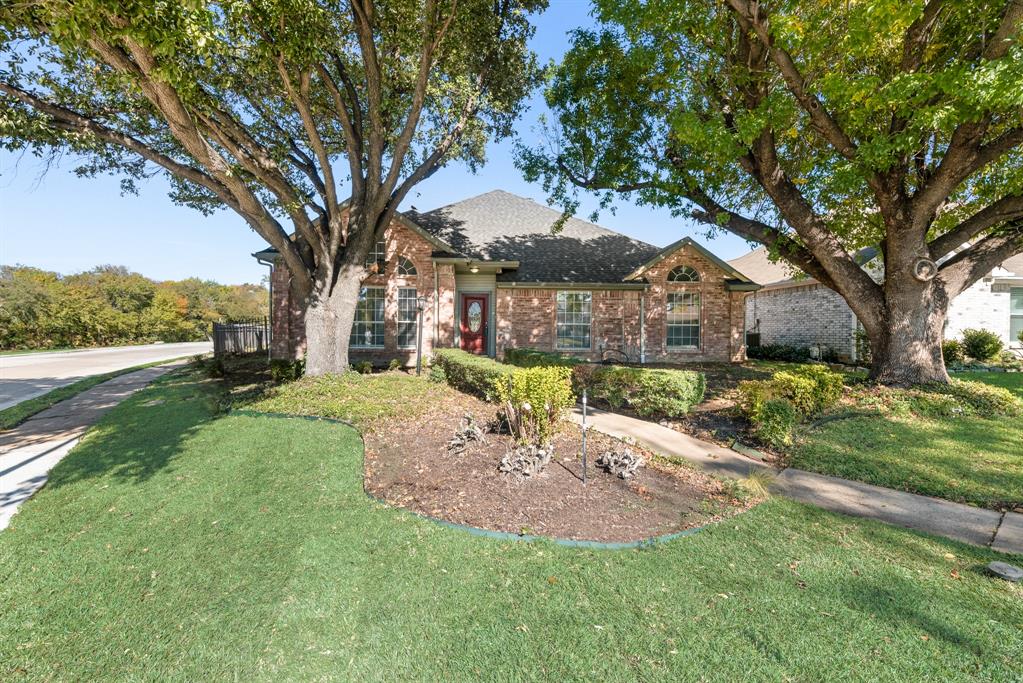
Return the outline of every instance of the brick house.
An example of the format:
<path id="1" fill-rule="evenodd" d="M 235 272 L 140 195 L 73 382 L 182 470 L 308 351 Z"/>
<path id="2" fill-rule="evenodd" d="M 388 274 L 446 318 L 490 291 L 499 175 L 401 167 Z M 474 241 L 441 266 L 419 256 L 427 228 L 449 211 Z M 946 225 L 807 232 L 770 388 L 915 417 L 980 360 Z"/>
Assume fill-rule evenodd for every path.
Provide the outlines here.
<path id="1" fill-rule="evenodd" d="M 409 365 L 415 362 L 418 325 L 422 323 L 423 355 L 436 348 L 453 347 L 500 358 L 506 348 L 529 347 L 599 360 L 613 351 L 637 362 L 740 361 L 745 359 L 744 298 L 759 286 L 688 237 L 662 249 L 573 217 L 555 234 L 552 230 L 562 213 L 532 201 L 503 191 L 494 191 L 428 212 L 406 211 L 397 216 L 368 259 L 377 272 L 366 278 L 350 340 L 351 361 L 369 360 L 378 365 L 396 358 Z M 274 264 L 271 280 L 273 349 L 274 357 L 298 357 L 304 350 L 304 331 L 300 307 L 289 298 L 289 272 L 272 248 L 253 254 L 262 262 Z M 423 308 L 417 321 L 417 304 Z"/>
<path id="2" fill-rule="evenodd" d="M 856 360 L 856 333 L 860 326 L 853 311 L 839 294 L 783 263 L 770 262 L 765 247 L 761 247 L 728 263 L 764 286 L 746 299 L 746 329 L 760 335 L 761 344 L 782 344 L 800 347 L 822 346 L 833 351 L 843 360 Z M 1008 259 L 950 302 L 945 325 L 945 339 L 960 338 L 965 328 L 986 329 L 996 333 L 1008 347 L 1019 347 L 1018 334 L 1023 328 L 1023 254 Z M 880 273 L 875 249 L 868 248 L 857 253 L 856 258 L 868 271 Z"/>

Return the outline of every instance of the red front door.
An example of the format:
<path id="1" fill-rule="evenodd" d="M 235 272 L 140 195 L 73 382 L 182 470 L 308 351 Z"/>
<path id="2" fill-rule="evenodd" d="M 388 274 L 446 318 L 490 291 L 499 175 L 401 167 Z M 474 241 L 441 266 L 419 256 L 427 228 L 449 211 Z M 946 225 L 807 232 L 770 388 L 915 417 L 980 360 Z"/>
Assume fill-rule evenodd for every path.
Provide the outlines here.
<path id="1" fill-rule="evenodd" d="M 485 354 L 487 350 L 487 322 L 488 318 L 487 299 L 486 295 L 463 295 L 460 328 L 460 349 L 476 354 Z"/>

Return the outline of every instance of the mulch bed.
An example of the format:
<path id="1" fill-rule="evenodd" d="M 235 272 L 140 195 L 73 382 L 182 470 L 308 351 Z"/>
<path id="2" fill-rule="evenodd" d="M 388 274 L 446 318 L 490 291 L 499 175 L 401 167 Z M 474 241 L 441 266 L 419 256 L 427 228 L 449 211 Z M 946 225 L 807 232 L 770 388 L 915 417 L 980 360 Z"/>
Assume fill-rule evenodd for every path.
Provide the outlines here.
<path id="1" fill-rule="evenodd" d="M 695 470 L 651 458 L 651 454 L 629 445 L 648 460 L 635 476 L 624 480 L 599 470 L 593 463 L 604 450 L 626 447 L 622 442 L 591 430 L 588 436 L 588 484 L 581 481 L 581 431 L 575 424 L 565 423 L 554 439 L 555 457 L 541 474 L 530 477 L 498 472 L 499 463 L 514 445 L 511 436 L 487 432 L 487 444 L 472 443 L 462 454 L 449 451 L 447 444 L 468 412 L 481 424 L 496 423 L 496 407 L 458 393 L 458 398 L 443 402 L 426 415 L 414 420 L 383 422 L 366 434 L 365 488 L 370 494 L 391 504 L 439 519 L 485 529 L 566 539 L 611 542 L 634 541 L 693 528 L 741 511 L 757 502 L 751 499 L 739 500 L 734 497 L 734 488 Z"/>

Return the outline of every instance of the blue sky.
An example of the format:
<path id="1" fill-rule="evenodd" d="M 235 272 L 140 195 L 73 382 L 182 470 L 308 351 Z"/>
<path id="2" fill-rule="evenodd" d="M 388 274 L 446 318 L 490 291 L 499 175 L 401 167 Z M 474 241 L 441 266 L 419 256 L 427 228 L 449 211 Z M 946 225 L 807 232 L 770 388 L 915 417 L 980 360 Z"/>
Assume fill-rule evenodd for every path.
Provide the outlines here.
<path id="1" fill-rule="evenodd" d="M 31 156 L 0 152 L 0 264 L 19 263 L 70 274 L 101 264 L 118 264 L 159 280 L 196 276 L 226 283 L 259 282 L 266 271 L 249 256 L 266 244 L 234 213 L 224 210 L 208 218 L 188 208 L 173 205 L 167 196 L 165 180 L 157 178 L 142 184 L 139 195 L 122 196 L 117 178 L 79 179 L 71 171 L 74 165 L 70 159 L 49 168 Z M 542 188 L 526 183 L 513 163 L 511 141 L 489 145 L 487 164 L 475 175 L 459 164 L 446 167 L 415 189 L 407 202 L 424 211 L 497 188 L 545 202 Z M 726 234 L 707 242 L 700 227 L 662 211 L 618 201 L 616 213 L 601 212 L 599 223 L 660 247 L 690 235 L 727 260 L 750 250 L 741 238 Z M 533 47 L 544 61 L 559 58 L 567 46 L 567 31 L 591 24 L 589 0 L 552 0 L 550 9 L 538 18 Z M 528 144 L 535 139 L 532 129 L 544 105 L 538 94 L 516 129 Z M 586 218 L 593 205 L 584 203 L 579 216 Z"/>

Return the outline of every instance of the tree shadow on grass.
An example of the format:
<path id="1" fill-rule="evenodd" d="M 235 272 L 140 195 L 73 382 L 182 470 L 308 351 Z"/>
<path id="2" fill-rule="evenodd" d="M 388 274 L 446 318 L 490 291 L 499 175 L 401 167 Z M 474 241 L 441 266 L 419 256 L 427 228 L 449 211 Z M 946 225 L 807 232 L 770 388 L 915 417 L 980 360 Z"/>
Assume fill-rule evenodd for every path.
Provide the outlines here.
<path id="1" fill-rule="evenodd" d="M 912 417 L 897 417 L 872 414 L 822 425 L 809 431 L 791 462 L 794 466 L 908 491 L 991 507 L 1010 507 L 1023 504 L 1023 455 L 1019 447 L 1019 431 L 1012 428 L 1005 418 L 988 420 L 963 417 L 935 420 Z"/>
<path id="2" fill-rule="evenodd" d="M 165 377 L 126 400 L 106 415 L 85 436 L 75 449 L 50 471 L 47 488 L 56 488 L 95 478 L 106 477 L 142 483 L 169 466 L 181 450 L 181 444 L 205 423 L 216 417 L 220 410 L 220 391 L 213 381 L 202 377 L 194 370 L 184 370 Z"/>

